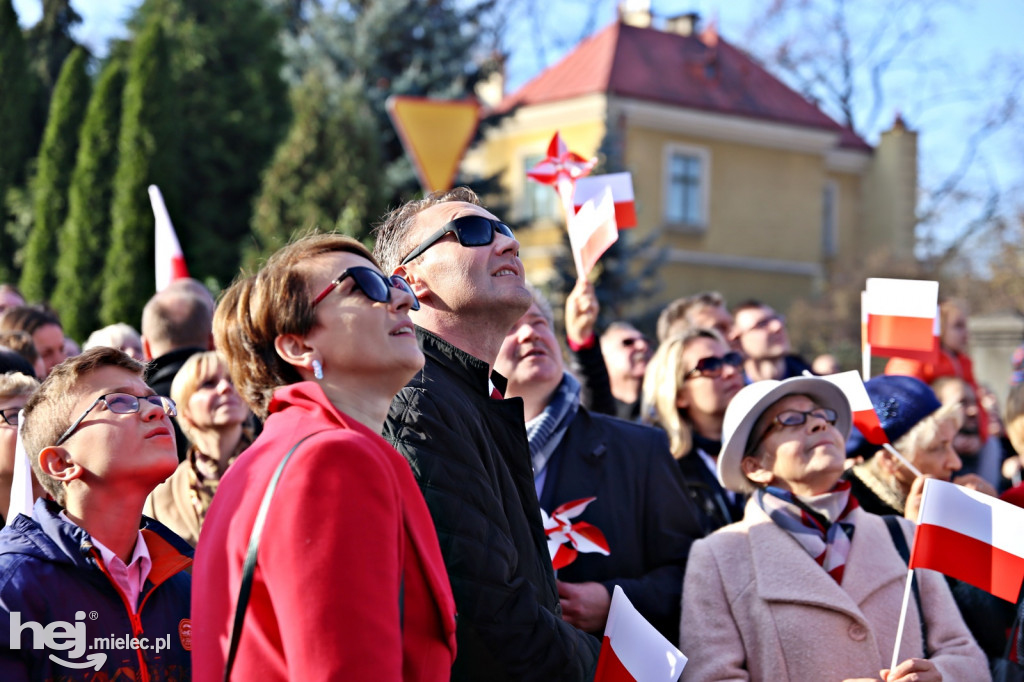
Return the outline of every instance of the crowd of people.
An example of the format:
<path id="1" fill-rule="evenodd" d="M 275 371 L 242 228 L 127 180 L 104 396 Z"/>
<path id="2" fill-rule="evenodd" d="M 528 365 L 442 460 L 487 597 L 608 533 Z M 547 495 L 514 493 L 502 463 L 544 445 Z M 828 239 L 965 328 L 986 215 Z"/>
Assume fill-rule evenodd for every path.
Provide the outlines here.
<path id="1" fill-rule="evenodd" d="M 600 306 L 593 285 L 580 280 L 565 301 L 563 340 L 551 304 L 526 278 L 514 232 L 463 187 L 409 202 L 381 218 L 372 250 L 340 234 L 310 234 L 282 248 L 254 273 L 241 276 L 215 300 L 197 280 L 176 280 L 147 303 L 137 331 L 127 322 L 98 330 L 77 350 L 48 306 L 27 303 L 11 285 L 0 285 L 0 547 L 0 679 L 7 680 L 407 680 L 593 680 L 614 588 L 619 586 L 645 619 L 689 657 L 682 680 L 983 680 L 1017 658 L 1016 605 L 931 571 L 919 570 L 903 633 L 896 637 L 908 557 L 926 476 L 1024 504 L 1024 383 L 1013 386 L 1004 414 L 976 382 L 967 350 L 966 311 L 953 301 L 942 304 L 941 354 L 934 364 L 898 359 L 865 386 L 896 454 L 868 443 L 852 425 L 850 404 L 837 386 L 815 375 L 838 369 L 830 356 L 809 363 L 793 352 L 784 317 L 760 300 L 729 305 L 715 292 L 696 292 L 664 307 L 654 341 L 625 319 L 598 329 Z M 555 547 L 546 522 L 567 507 L 591 543 Z"/>

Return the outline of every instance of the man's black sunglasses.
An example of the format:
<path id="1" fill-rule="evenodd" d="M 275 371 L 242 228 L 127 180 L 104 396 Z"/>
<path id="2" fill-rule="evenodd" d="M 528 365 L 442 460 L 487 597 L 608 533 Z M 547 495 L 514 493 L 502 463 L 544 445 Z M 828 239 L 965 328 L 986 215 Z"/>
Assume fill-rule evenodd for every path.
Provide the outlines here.
<path id="1" fill-rule="evenodd" d="M 387 303 L 391 301 L 391 289 L 399 289 L 409 294 L 412 298 L 411 310 L 420 310 L 420 304 L 410 286 L 403 277 L 396 275 L 388 277 L 373 269 L 367 267 L 357 266 L 345 270 L 317 295 L 312 304 L 314 308 L 335 288 L 346 278 L 351 277 L 354 283 L 354 288 L 358 289 L 371 300 L 376 302 Z"/>
<path id="2" fill-rule="evenodd" d="M 511 229 L 505 224 L 497 220 L 474 215 L 455 218 L 429 237 L 403 259 L 400 264 L 405 265 L 420 255 L 432 246 L 449 232 L 454 232 L 460 244 L 465 247 L 473 247 L 489 245 L 493 242 L 494 233 L 497 232 L 514 240 L 514 235 Z"/>
<path id="3" fill-rule="evenodd" d="M 695 367 L 684 375 L 684 381 L 698 374 L 705 377 L 714 378 L 720 376 L 726 365 L 738 368 L 742 366 L 744 362 L 743 356 L 739 353 L 731 350 L 721 357 L 715 356 L 711 356 L 702 358 L 696 363 Z"/>

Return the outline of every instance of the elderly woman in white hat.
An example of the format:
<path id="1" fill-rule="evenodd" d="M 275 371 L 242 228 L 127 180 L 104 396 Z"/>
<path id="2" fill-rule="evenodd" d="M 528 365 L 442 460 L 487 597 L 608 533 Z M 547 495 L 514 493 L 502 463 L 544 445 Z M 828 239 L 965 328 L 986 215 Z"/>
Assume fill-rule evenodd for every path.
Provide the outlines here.
<path id="1" fill-rule="evenodd" d="M 907 570 L 883 518 L 861 511 L 842 476 L 846 441 L 851 428 L 851 409 L 841 390 L 823 378 L 801 377 L 782 381 L 762 380 L 740 390 L 725 412 L 718 476 L 725 489 L 751 494 L 743 519 L 693 544 L 684 583 L 680 646 L 689 658 L 682 680 L 881 680 L 891 682 L 990 679 L 986 659 L 965 626 L 941 574 L 918 570 L 919 595 L 910 602 L 896 667 L 890 670 Z M 900 519 L 908 545 L 912 540 L 913 525 Z"/>

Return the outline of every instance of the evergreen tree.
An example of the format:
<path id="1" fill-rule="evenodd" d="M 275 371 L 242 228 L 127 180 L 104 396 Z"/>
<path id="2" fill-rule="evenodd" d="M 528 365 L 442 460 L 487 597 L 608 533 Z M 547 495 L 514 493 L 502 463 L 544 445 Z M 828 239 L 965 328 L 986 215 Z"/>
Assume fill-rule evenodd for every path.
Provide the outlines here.
<path id="1" fill-rule="evenodd" d="M 294 120 L 288 136 L 279 148 L 263 179 L 263 190 L 256 203 L 253 228 L 256 245 L 246 256 L 250 266 L 261 256 L 268 256 L 289 241 L 294 234 L 316 228 L 326 231 L 338 231 L 360 239 L 367 238 L 371 223 L 381 215 L 386 207 L 380 194 L 381 178 L 375 127 L 362 94 L 364 87 L 357 78 L 335 89 L 328 86 L 329 77 L 319 69 L 310 71 L 293 96 Z"/>
<path id="2" fill-rule="evenodd" d="M 96 302 L 100 300 L 102 279 L 97 274 L 102 272 L 109 241 L 114 178 L 117 168 L 117 143 L 120 126 L 125 74 L 124 63 L 114 58 L 105 67 L 100 75 L 82 126 L 80 147 L 71 182 L 68 200 L 68 216 L 60 233 L 60 250 L 57 262 L 57 282 L 52 304 L 60 315 L 66 335 L 83 341 L 89 333 L 101 326 Z"/>
<path id="3" fill-rule="evenodd" d="M 181 151 L 181 167 L 187 169 L 176 192 L 183 201 L 176 207 L 168 195 L 167 201 L 192 274 L 201 278 L 212 277 L 226 283 L 236 274 L 242 246 L 249 236 L 253 202 L 260 189 L 260 176 L 287 130 L 289 118 L 288 91 L 281 75 L 284 62 L 279 39 L 283 22 L 265 6 L 264 0 L 147 0 L 132 23 L 159 20 L 166 34 L 171 55 L 172 80 L 176 85 L 182 129 L 189 132 Z"/>
<path id="4" fill-rule="evenodd" d="M 26 246 L 25 261 L 20 282 L 22 293 L 28 300 L 39 301 L 47 300 L 53 292 L 57 254 L 57 233 L 67 216 L 67 195 L 78 147 L 80 130 L 89 97 L 91 82 L 86 70 L 88 57 L 83 50 L 75 49 L 65 62 L 55 88 L 46 128 L 37 163 L 37 172 L 34 181 L 34 223 Z"/>
<path id="5" fill-rule="evenodd" d="M 43 135 L 52 96 L 64 62 L 76 47 L 81 47 L 71 35 L 71 29 L 82 22 L 82 18 L 71 6 L 70 0 L 42 0 L 42 16 L 39 22 L 25 32 L 25 39 L 32 77 L 32 90 L 31 97 L 32 119 L 35 123 L 27 141 L 30 156 L 35 154 Z"/>
<path id="6" fill-rule="evenodd" d="M 144 305 L 153 292 L 155 277 L 154 254 L 154 220 L 147 193 L 148 184 L 158 184 L 171 206 L 171 189 L 176 187 L 178 135 L 174 93 L 170 75 L 168 47 L 160 23 L 153 21 L 137 38 L 128 64 L 118 145 L 119 156 L 114 181 L 111 242 L 102 277 L 100 320 L 103 325 L 120 322 L 137 325 Z"/>
<path id="7" fill-rule="evenodd" d="M 31 87 L 24 41 L 12 0 L 0 0 L 0 82 L 2 89 L 0 100 L 0 282 L 11 282 L 14 278 L 14 254 L 17 247 L 9 226 L 6 198 L 8 188 L 21 181 L 25 162 L 29 152 L 27 143 L 31 127 L 30 118 L 30 99 Z"/>
<path id="8" fill-rule="evenodd" d="M 454 99 L 469 96 L 480 79 L 487 76 L 476 53 L 487 34 L 487 20 L 495 4 L 494 0 L 349 0 L 325 9 L 315 8 L 303 32 L 296 37 L 286 37 L 285 43 L 292 79 L 299 80 L 308 69 L 326 59 L 331 62 L 343 81 L 358 74 L 366 85 L 364 96 L 369 104 L 384 172 L 387 204 L 393 205 L 420 191 L 418 183 L 386 112 L 385 101 L 391 94 L 425 96 Z"/>

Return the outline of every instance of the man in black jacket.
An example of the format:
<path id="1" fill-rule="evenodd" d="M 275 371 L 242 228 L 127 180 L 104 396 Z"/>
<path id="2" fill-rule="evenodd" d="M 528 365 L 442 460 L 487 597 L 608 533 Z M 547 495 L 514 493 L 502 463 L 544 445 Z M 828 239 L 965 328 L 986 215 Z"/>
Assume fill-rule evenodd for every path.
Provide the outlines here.
<path id="1" fill-rule="evenodd" d="M 619 584 L 635 607 L 672 642 L 678 640 L 682 581 L 690 544 L 704 534 L 692 503 L 685 493 L 681 474 L 670 453 L 665 431 L 590 412 L 580 404 L 580 383 L 564 370 L 561 351 L 553 330 L 553 315 L 547 302 L 534 290 L 534 303 L 506 336 L 494 367 L 508 378 L 508 396 L 523 397 L 536 487 L 543 509 L 549 513 L 561 505 L 580 499 L 595 498 L 573 522 L 584 521 L 601 530 L 611 553 L 580 553 L 572 563 L 558 570 L 558 586 L 565 619 L 583 630 L 599 634 L 604 630 L 614 586 Z"/>
<path id="2" fill-rule="evenodd" d="M 388 215 L 378 229 L 375 255 L 384 271 L 404 276 L 422 304 L 413 317 L 427 364 L 394 399 L 382 434 L 408 459 L 421 488 L 436 527 L 458 610 L 458 652 L 452 673 L 452 680 L 592 680 L 600 642 L 563 621 L 533 481 L 521 399 L 499 400 L 506 380 L 490 371 L 508 329 L 531 306 L 516 241 L 510 229 L 481 207 L 475 194 L 460 188 L 403 205 Z"/>
<path id="3" fill-rule="evenodd" d="M 179 279 L 173 281 L 168 287 L 152 296 L 143 309 L 141 328 L 143 354 L 147 363 L 145 381 L 158 395 L 169 396 L 172 383 L 177 373 L 192 354 L 213 349 L 212 324 L 214 301 L 208 290 L 195 279 Z M 179 461 L 183 461 L 190 443 L 174 419 L 172 421 L 175 433 Z"/>

